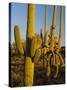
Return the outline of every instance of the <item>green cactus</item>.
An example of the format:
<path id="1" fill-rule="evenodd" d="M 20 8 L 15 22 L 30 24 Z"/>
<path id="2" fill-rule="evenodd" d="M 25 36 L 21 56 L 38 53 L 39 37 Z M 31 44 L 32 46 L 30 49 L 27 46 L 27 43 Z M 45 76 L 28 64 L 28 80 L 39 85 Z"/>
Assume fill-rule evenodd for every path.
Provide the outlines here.
<path id="1" fill-rule="evenodd" d="M 33 57 L 35 53 L 36 49 L 37 42 L 36 44 L 37 40 L 36 42 L 36 37 L 33 37 L 31 43 L 31 50 L 30 48 L 31 52 L 30 50 L 31 54 L 31 57 Z"/>
<path id="2" fill-rule="evenodd" d="M 39 36 L 35 36 L 32 38 L 31 45 L 31 57 L 33 57 L 35 53 L 35 51 L 41 47 L 42 41 L 40 37 Z"/>
<path id="3" fill-rule="evenodd" d="M 35 13 L 35 5 L 33 4 L 28 4 L 28 14 L 27 27 L 26 40 L 26 54 L 25 67 L 25 85 L 28 86 L 32 86 L 33 84 L 34 70 L 34 61 L 32 60 L 31 53 L 31 43 L 32 39 L 34 36 L 34 27 Z"/>
<path id="4" fill-rule="evenodd" d="M 58 53 L 61 45 L 62 39 L 62 5 L 60 8 L 60 27 L 59 31 L 60 29 L 59 34 L 58 46 Z"/>
<path id="5" fill-rule="evenodd" d="M 26 57 L 25 68 L 25 84 L 26 86 L 30 86 L 33 85 L 33 81 L 34 77 L 33 78 L 34 74 L 34 63 L 32 63 L 32 61 L 31 57 Z"/>
<path id="6" fill-rule="evenodd" d="M 39 58 L 40 60 L 41 53 L 41 49 L 37 49 L 34 56 L 34 63 L 38 62 Z"/>
<path id="7" fill-rule="evenodd" d="M 46 45 L 47 47 L 48 43 L 48 33 L 47 29 L 48 23 L 47 24 L 48 19 L 47 21 L 48 13 L 48 6 L 46 4 L 45 11 L 45 23 L 44 27 L 45 25 L 44 30 L 44 45 Z"/>
<path id="8" fill-rule="evenodd" d="M 39 49 L 41 47 L 42 43 L 42 41 L 40 37 L 38 35 L 36 38 L 36 44 L 37 42 L 36 49 Z"/>
<path id="9" fill-rule="evenodd" d="M 50 50 L 52 50 L 53 52 L 55 43 L 55 38 L 56 26 L 56 16 L 57 10 L 57 6 L 54 6 L 53 19 L 51 30 L 51 31 L 50 35 L 51 34 L 50 38 L 51 36 L 50 45 Z"/>
<path id="10" fill-rule="evenodd" d="M 23 46 L 21 40 L 20 34 L 20 30 L 18 25 L 17 24 L 14 28 L 14 33 L 16 46 L 19 53 L 23 55 L 24 53 Z"/>
<path id="11" fill-rule="evenodd" d="M 53 68 L 55 69 L 57 69 L 53 71 L 55 71 L 53 77 L 56 78 L 57 78 L 59 70 L 59 67 L 62 67 L 60 68 L 64 67 L 64 62 L 63 58 L 59 52 L 58 53 L 57 49 L 55 49 L 55 42 L 56 44 L 55 38 L 55 34 L 56 20 L 56 8 L 58 7 L 54 6 L 54 10 L 53 19 L 53 26 L 52 24 L 53 28 L 51 31 L 51 36 L 50 49 L 48 53 L 47 54 L 47 58 L 45 58 L 48 63 L 47 66 L 48 66 L 47 69 L 47 77 L 50 77 L 51 75 L 51 71 L 52 73 Z M 61 17 L 62 19 L 62 13 L 61 15 L 62 11 L 61 10 L 63 9 L 60 9 L 60 20 L 61 18 L 60 23 L 60 29 L 59 40 L 58 46 L 56 46 L 56 47 L 61 46 L 59 44 L 61 44 L 62 36 L 62 23 L 61 25 L 62 21 Z M 59 48 L 60 50 L 60 47 Z M 56 68 L 54 68 L 54 67 L 55 67 Z"/>
<path id="12" fill-rule="evenodd" d="M 56 53 L 56 52 L 51 52 L 49 53 L 47 58 L 44 59 L 47 61 L 47 72 L 46 72 L 47 77 L 50 77 L 52 73 L 51 72 L 53 70 L 53 67 L 55 67 L 56 68 L 56 70 L 54 70 L 55 72 L 53 72 L 54 73 L 54 76 L 52 77 L 57 78 L 58 75 L 58 72 L 59 72 L 59 67 L 63 67 L 64 65 L 63 59 L 62 56 L 59 53 Z M 54 66 L 52 67 L 52 66 Z"/>

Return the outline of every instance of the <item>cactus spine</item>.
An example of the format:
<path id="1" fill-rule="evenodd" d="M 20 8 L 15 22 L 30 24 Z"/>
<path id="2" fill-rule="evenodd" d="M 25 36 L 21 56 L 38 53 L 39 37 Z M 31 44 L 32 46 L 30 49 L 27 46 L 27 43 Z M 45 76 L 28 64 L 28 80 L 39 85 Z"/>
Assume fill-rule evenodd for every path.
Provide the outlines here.
<path id="1" fill-rule="evenodd" d="M 35 5 L 33 4 L 28 4 L 28 18 L 27 27 L 27 31 L 26 35 L 27 33 L 26 40 L 26 55 L 25 68 L 25 85 L 28 86 L 32 86 L 33 84 L 34 70 L 34 63 L 31 56 L 31 51 L 30 53 L 31 49 L 30 51 L 31 43 L 31 41 L 34 36 L 34 22 L 35 18 L 34 20 L 35 16 L 34 18 L 35 14 Z"/>
<path id="2" fill-rule="evenodd" d="M 51 30 L 51 37 L 50 46 L 50 50 L 53 51 L 55 42 L 55 33 L 56 29 L 55 31 L 56 27 L 56 18 L 57 6 L 54 6 L 53 17 L 52 25 Z"/>
<path id="3" fill-rule="evenodd" d="M 47 25 L 48 21 L 47 23 L 48 19 L 47 21 L 48 13 L 48 6 L 46 4 L 45 11 L 45 21 L 44 34 L 44 45 L 48 46 L 47 45 L 48 41 L 48 36 Z"/>
<path id="4" fill-rule="evenodd" d="M 14 28 L 14 33 L 16 46 L 19 53 L 23 55 L 24 53 L 23 46 L 21 41 L 20 32 L 19 26 L 16 25 Z"/>

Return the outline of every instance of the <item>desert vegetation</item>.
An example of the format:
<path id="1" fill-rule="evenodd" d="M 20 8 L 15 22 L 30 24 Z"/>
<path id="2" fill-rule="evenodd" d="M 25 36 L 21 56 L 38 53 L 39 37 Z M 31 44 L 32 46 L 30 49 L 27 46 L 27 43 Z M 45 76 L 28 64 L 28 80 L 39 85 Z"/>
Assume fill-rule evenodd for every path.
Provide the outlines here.
<path id="1" fill-rule="evenodd" d="M 11 67 L 11 86 L 29 86 L 40 85 L 57 84 L 61 84 L 65 83 L 65 47 L 61 47 L 62 37 L 62 31 L 63 23 L 62 25 L 63 20 L 62 15 L 63 17 L 63 6 L 60 6 L 60 19 L 59 32 L 58 30 L 59 34 L 59 38 L 57 40 L 56 35 L 56 23 L 57 17 L 56 19 L 57 15 L 57 6 L 54 6 L 53 12 L 53 16 L 52 23 L 50 30 L 50 34 L 48 34 L 48 7 L 46 4 L 45 13 L 44 30 L 44 35 L 43 37 L 42 29 L 39 30 L 40 34 L 37 34 L 35 31 L 34 25 L 35 19 L 35 5 L 33 4 L 28 4 L 27 15 L 28 15 L 27 18 L 27 27 L 26 36 L 26 40 L 21 39 L 20 32 L 20 26 L 16 25 L 15 27 L 14 25 L 14 34 L 15 42 L 11 45 L 10 50 L 11 48 L 11 59 L 10 63 Z"/>

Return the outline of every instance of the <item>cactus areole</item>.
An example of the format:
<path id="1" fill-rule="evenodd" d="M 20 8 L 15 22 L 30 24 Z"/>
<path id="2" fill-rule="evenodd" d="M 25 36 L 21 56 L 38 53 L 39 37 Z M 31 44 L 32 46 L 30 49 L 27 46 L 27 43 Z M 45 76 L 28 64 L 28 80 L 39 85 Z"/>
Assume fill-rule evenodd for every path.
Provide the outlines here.
<path id="1" fill-rule="evenodd" d="M 25 86 L 32 86 L 33 84 L 34 70 L 34 63 L 31 56 L 31 43 L 32 39 L 34 36 L 34 22 L 35 18 L 34 20 L 35 16 L 34 18 L 35 14 L 35 5 L 33 4 L 28 4 L 28 16 L 27 20 L 28 18 L 27 23 L 27 27 L 26 40 L 26 54 L 25 67 Z"/>

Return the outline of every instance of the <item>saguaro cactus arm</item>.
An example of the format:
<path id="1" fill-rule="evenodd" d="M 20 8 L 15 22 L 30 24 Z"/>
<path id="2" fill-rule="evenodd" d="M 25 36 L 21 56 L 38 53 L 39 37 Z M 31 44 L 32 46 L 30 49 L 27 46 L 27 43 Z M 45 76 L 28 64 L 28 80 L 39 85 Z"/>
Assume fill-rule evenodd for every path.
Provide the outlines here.
<path id="1" fill-rule="evenodd" d="M 62 37 L 62 6 L 60 6 L 60 24 L 59 35 L 58 46 L 58 52 L 59 50 L 61 45 Z"/>
<path id="2" fill-rule="evenodd" d="M 21 40 L 20 34 L 20 30 L 18 25 L 17 24 L 14 28 L 14 33 L 16 45 L 17 49 L 20 54 L 24 54 L 23 46 Z"/>
<path id="3" fill-rule="evenodd" d="M 55 42 L 55 35 L 56 29 L 55 31 L 56 27 L 56 16 L 57 10 L 57 6 L 54 6 L 53 17 L 52 25 L 51 30 L 51 34 L 50 32 L 51 36 L 50 46 L 50 50 L 54 51 L 53 50 Z"/>

